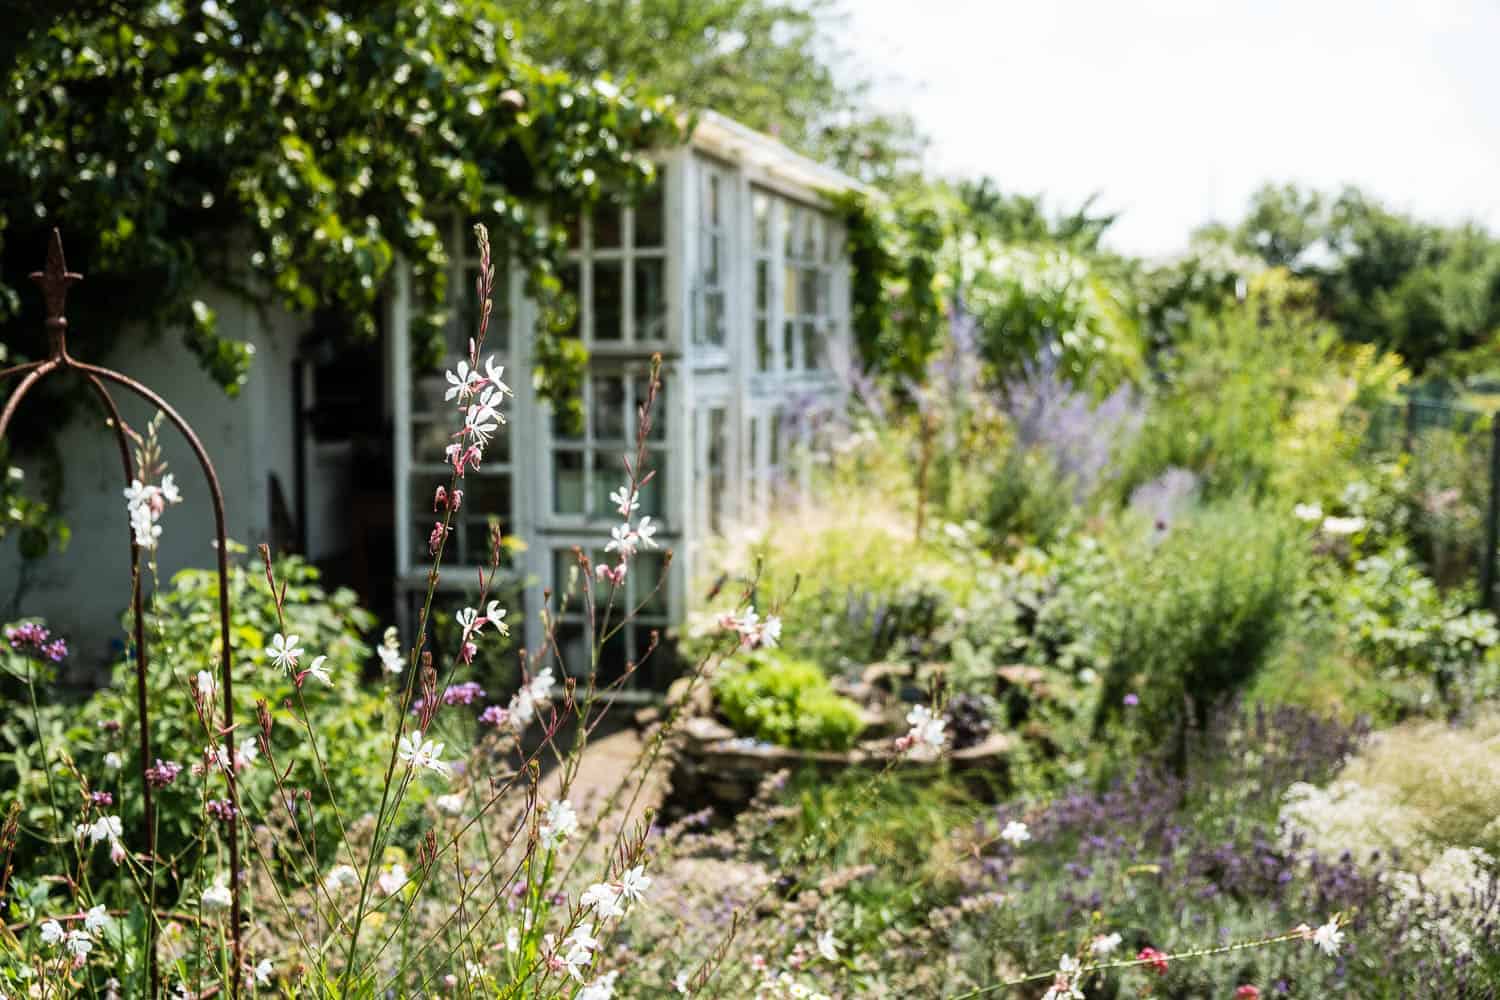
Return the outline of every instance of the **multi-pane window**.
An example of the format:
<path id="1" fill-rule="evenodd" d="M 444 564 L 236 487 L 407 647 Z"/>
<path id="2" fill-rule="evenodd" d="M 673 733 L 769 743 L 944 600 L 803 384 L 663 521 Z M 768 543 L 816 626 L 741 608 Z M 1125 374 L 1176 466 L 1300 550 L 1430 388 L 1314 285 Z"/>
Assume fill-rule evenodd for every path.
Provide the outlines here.
<path id="1" fill-rule="evenodd" d="M 552 514 L 565 518 L 608 522 L 619 521 L 619 513 L 608 496 L 627 482 L 623 457 L 635 455 L 639 408 L 648 390 L 648 376 L 643 368 L 623 368 L 612 371 L 594 371 L 583 382 L 584 418 L 579 426 L 554 416 L 552 432 L 553 469 Z M 667 390 L 662 388 L 652 412 L 652 425 L 648 440 L 648 470 L 656 473 L 640 491 L 640 512 L 660 521 L 667 516 L 665 489 L 668 474 L 666 447 L 668 417 Z"/>
<path id="2" fill-rule="evenodd" d="M 825 366 L 824 344 L 832 323 L 832 239 L 831 226 L 823 214 L 800 205 L 789 203 L 785 207 L 783 285 L 784 310 L 783 327 L 783 360 L 786 368 L 794 370 L 814 370 Z"/>
<path id="3" fill-rule="evenodd" d="M 646 659 L 652 644 L 652 631 L 663 637 L 670 622 L 669 583 L 665 558 L 660 551 L 641 551 L 632 560 L 623 585 L 615 595 L 608 636 L 600 653 L 596 681 L 601 688 L 622 678 L 630 662 L 638 665 L 628 687 L 659 687 L 666 681 L 673 659 L 670 649 L 658 648 Z M 552 549 L 554 587 L 561 605 L 557 620 L 557 645 L 566 674 L 581 679 L 589 676 L 596 634 L 583 609 L 581 572 L 576 555 L 571 547 Z M 595 581 L 593 585 L 601 616 L 610 596 L 609 585 Z M 589 553 L 594 565 L 612 564 L 617 558 L 601 548 Z M 626 609 L 637 612 L 632 620 L 624 622 Z"/>
<path id="4" fill-rule="evenodd" d="M 726 342 L 727 317 L 728 223 L 731 213 L 730 201 L 732 188 L 728 173 L 700 160 L 699 222 L 698 229 L 699 278 L 696 290 L 698 314 L 693 325 L 693 343 L 698 346 L 722 349 Z"/>
<path id="5" fill-rule="evenodd" d="M 479 270 L 469 241 L 461 238 L 457 221 L 450 236 L 449 318 L 445 331 L 445 351 L 441 367 L 413 373 L 410 385 L 410 452 L 404 465 L 410 516 L 407 549 L 400 563 L 406 568 L 425 566 L 429 559 L 428 540 L 437 517 L 432 510 L 433 489 L 452 474 L 443 454 L 461 420 L 453 402 L 443 399 L 448 388 L 444 374 L 468 356 L 468 343 L 477 328 L 478 303 L 475 285 Z M 512 443 L 507 428 L 502 428 L 485 452 L 481 468 L 468 472 L 464 484 L 465 498 L 453 527 L 445 557 L 449 563 L 474 565 L 488 562 L 490 517 L 498 518 L 504 532 L 514 532 Z M 497 260 L 492 312 L 483 353 L 508 366 L 511 353 L 507 273 L 503 260 Z"/>
<path id="6" fill-rule="evenodd" d="M 835 262 L 839 254 L 836 225 L 832 219 L 820 211 L 758 189 L 751 196 L 754 260 L 753 290 L 754 368 L 760 372 L 814 370 L 827 367 L 826 342 L 834 323 L 832 291 Z"/>
<path id="7" fill-rule="evenodd" d="M 630 344 L 659 344 L 667 339 L 666 239 L 664 188 L 665 174 L 631 207 L 606 202 L 568 221 L 569 258 L 560 275 L 565 288 L 573 294 L 578 306 L 577 325 L 573 333 L 593 347 Z"/>
<path id="8" fill-rule="evenodd" d="M 695 492 L 696 529 L 700 534 L 721 533 L 726 527 L 726 495 L 728 487 L 728 409 L 724 402 L 699 406 L 695 414 L 694 438 L 696 473 L 692 481 Z"/>

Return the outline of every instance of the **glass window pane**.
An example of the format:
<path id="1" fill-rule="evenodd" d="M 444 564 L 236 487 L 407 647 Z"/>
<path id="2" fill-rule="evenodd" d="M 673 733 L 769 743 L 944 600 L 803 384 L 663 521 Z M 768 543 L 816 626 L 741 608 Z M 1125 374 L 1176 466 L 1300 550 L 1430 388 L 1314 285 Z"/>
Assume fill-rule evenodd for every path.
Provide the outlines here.
<path id="1" fill-rule="evenodd" d="M 617 449 L 603 447 L 592 454 L 593 468 L 592 504 L 590 510 L 592 516 L 614 521 L 619 519 L 618 510 L 609 498 L 609 494 L 622 487 L 627 479 L 623 459 L 623 453 Z"/>
<path id="2" fill-rule="evenodd" d="M 418 374 L 412 379 L 411 408 L 413 415 L 448 415 L 452 404 L 444 399 L 447 388 L 445 376 L 441 372 Z M 450 367 L 457 362 L 450 358 L 448 363 Z"/>
<path id="3" fill-rule="evenodd" d="M 816 300 L 819 306 L 814 312 L 820 317 L 826 317 L 832 314 L 831 275 L 827 270 L 818 270 L 816 284 Z"/>
<path id="4" fill-rule="evenodd" d="M 596 260 L 593 265 L 593 323 L 592 336 L 595 341 L 617 341 L 622 338 L 623 300 L 623 263 L 617 260 Z"/>
<path id="5" fill-rule="evenodd" d="M 759 250 L 769 251 L 771 246 L 771 204 L 769 196 L 765 192 L 756 191 L 752 196 L 752 211 L 754 222 L 754 231 L 755 245 Z"/>
<path id="6" fill-rule="evenodd" d="M 594 207 L 592 213 L 592 244 L 594 249 L 618 249 L 623 242 L 622 209 L 618 204 L 602 203 Z"/>
<path id="7" fill-rule="evenodd" d="M 825 263 L 833 263 L 837 258 L 841 250 L 837 223 L 831 218 L 824 218 L 823 259 Z"/>
<path id="8" fill-rule="evenodd" d="M 593 435 L 595 442 L 611 449 L 618 449 L 627 439 L 633 439 L 633 426 L 627 422 L 624 379 L 620 376 L 595 376 L 592 380 L 593 389 L 592 416 Z"/>
<path id="9" fill-rule="evenodd" d="M 554 511 L 560 514 L 580 514 L 584 512 L 584 494 L 585 488 L 583 456 L 581 452 L 569 450 L 560 450 L 555 453 L 555 486 Z"/>
<path id="10" fill-rule="evenodd" d="M 705 301 L 705 329 L 704 342 L 716 346 L 722 346 L 725 342 L 725 314 L 724 293 L 720 291 L 711 291 L 706 294 Z"/>
<path id="11" fill-rule="evenodd" d="M 669 585 L 665 573 L 665 564 L 661 551 L 638 553 L 631 571 L 631 607 L 641 604 L 640 615 L 663 616 L 668 612 Z M 649 630 L 643 630 L 641 637 L 642 644 L 639 652 L 643 652 L 649 641 Z"/>
<path id="12" fill-rule="evenodd" d="M 582 305 L 580 297 L 580 266 L 576 261 L 564 264 L 559 270 L 559 277 L 563 291 L 569 296 L 576 308 L 574 320 L 566 333 L 575 336 L 579 335 L 579 325 L 578 318 L 581 313 Z"/>
<path id="13" fill-rule="evenodd" d="M 763 259 L 756 262 L 756 277 L 755 308 L 757 312 L 764 312 L 769 309 L 770 301 L 770 262 Z"/>
<path id="14" fill-rule="evenodd" d="M 413 421 L 412 430 L 412 459 L 417 462 L 430 463 L 440 463 L 446 461 L 445 450 L 452 440 L 450 427 L 444 422 L 446 415 L 433 420 Z"/>
<path id="15" fill-rule="evenodd" d="M 585 677 L 589 674 L 591 657 L 589 631 L 582 623 L 562 623 L 557 630 L 557 653 L 561 656 L 562 664 L 555 664 L 562 676 Z M 566 577 L 560 577 L 556 585 L 560 591 Z"/>
<path id="16" fill-rule="evenodd" d="M 507 474 L 494 475 L 470 473 L 464 480 L 464 498 L 459 512 L 465 517 L 477 521 L 483 526 L 489 517 L 499 517 L 502 523 L 502 528 L 508 530 L 512 527 L 512 499 L 511 476 Z"/>
<path id="17" fill-rule="evenodd" d="M 783 213 L 784 223 L 784 251 L 787 257 L 795 257 L 800 244 L 798 237 L 801 225 L 802 209 L 798 206 L 787 204 Z"/>
<path id="18" fill-rule="evenodd" d="M 721 224 L 721 178 L 717 173 L 710 171 L 705 174 L 705 183 L 703 203 L 703 222 L 709 226 L 716 227 Z"/>
<path id="19" fill-rule="evenodd" d="M 794 320 L 788 319 L 783 325 L 783 342 L 782 369 L 787 370 L 792 370 L 799 367 L 796 355 L 796 324 Z"/>
<path id="20" fill-rule="evenodd" d="M 798 273 L 799 286 L 798 299 L 801 315 L 817 315 L 820 311 L 818 293 L 819 289 L 818 280 L 818 272 L 811 268 L 801 268 Z"/>
<path id="21" fill-rule="evenodd" d="M 783 306 L 785 317 L 791 317 L 798 315 L 798 269 L 789 265 L 784 268 L 783 277 Z"/>
<path id="22" fill-rule="evenodd" d="M 566 234 L 566 245 L 569 250 L 579 250 L 582 245 L 582 220 L 581 215 L 575 213 L 564 218 L 563 223 Z"/>
<path id="23" fill-rule="evenodd" d="M 647 471 L 655 474 L 640 490 L 639 500 L 641 505 L 637 515 L 649 515 L 658 520 L 666 518 L 666 485 L 669 472 L 666 452 L 662 450 L 648 452 Z"/>
<path id="24" fill-rule="evenodd" d="M 755 330 L 757 361 L 757 368 L 761 371 L 771 371 L 773 358 L 773 347 L 768 330 L 768 321 L 764 318 L 758 318 L 755 322 Z"/>
<path id="25" fill-rule="evenodd" d="M 665 262 L 662 258 L 638 258 L 634 262 L 634 336 L 637 341 L 652 341 L 666 339 Z"/>
<path id="26" fill-rule="evenodd" d="M 822 366 L 821 340 L 817 323 L 810 321 L 802 323 L 803 337 L 802 364 L 805 369 L 812 370 Z"/>
<path id="27" fill-rule="evenodd" d="M 638 248 L 656 248 L 664 246 L 664 212 L 665 172 L 661 171 L 655 184 L 643 194 L 634 209 L 634 246 Z"/>

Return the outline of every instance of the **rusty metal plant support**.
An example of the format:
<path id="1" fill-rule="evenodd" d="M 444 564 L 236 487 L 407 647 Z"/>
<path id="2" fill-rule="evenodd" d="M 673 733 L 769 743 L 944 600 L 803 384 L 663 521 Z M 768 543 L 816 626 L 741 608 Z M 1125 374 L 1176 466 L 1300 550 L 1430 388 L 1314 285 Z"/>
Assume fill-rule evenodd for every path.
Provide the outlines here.
<path id="1" fill-rule="evenodd" d="M 226 523 L 222 491 L 214 468 L 199 438 L 175 409 L 149 387 L 118 372 L 76 360 L 67 352 L 65 306 L 68 287 L 83 276 L 66 270 L 60 232 L 54 229 L 48 248 L 45 270 L 30 275 L 41 287 L 45 300 L 50 349 L 48 358 L 0 370 L 0 383 L 21 375 L 20 382 L 0 413 L 0 441 L 4 438 L 14 414 L 24 397 L 46 376 L 71 370 L 82 375 L 106 412 L 115 433 L 127 487 L 136 476 L 122 417 L 105 383 L 115 383 L 156 407 L 179 430 L 196 456 L 208 485 L 215 516 L 222 687 L 226 734 L 234 727 Z M 151 767 L 147 681 L 148 656 L 145 642 L 140 550 L 131 531 L 132 603 L 141 780 L 151 884 L 153 897 L 157 859 L 153 793 L 145 772 Z M 234 969 L 230 986 L 231 997 L 238 997 L 243 962 L 240 894 L 243 878 L 238 844 L 239 802 L 233 766 L 222 769 L 236 818 L 227 824 L 230 861 L 231 931 Z M 161 985 L 156 950 L 157 924 L 155 912 L 147 913 L 148 973 L 152 998 L 160 995 Z"/>

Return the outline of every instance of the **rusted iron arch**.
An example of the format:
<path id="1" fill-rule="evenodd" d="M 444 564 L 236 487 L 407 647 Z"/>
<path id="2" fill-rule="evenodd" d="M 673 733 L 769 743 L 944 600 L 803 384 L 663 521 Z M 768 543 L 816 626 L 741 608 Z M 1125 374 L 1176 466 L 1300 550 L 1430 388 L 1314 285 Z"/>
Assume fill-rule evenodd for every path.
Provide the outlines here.
<path id="1" fill-rule="evenodd" d="M 0 382 L 25 373 L 0 414 L 0 441 L 4 438 L 16 410 L 35 385 L 54 372 L 71 369 L 84 375 L 114 425 L 117 444 L 121 451 L 127 486 L 135 475 L 119 410 L 104 383 L 118 384 L 157 408 L 181 433 L 197 459 L 209 489 L 215 519 L 221 656 L 220 683 L 223 694 L 226 739 L 233 730 L 233 687 L 228 586 L 228 554 L 226 520 L 222 490 L 212 462 L 193 428 L 165 399 L 145 385 L 118 372 L 76 360 L 67 353 L 65 306 L 67 288 L 83 276 L 66 270 L 60 232 L 54 229 L 48 249 L 46 270 L 30 275 L 41 287 L 45 298 L 51 350 L 49 358 L 0 370 Z M 131 532 L 132 608 L 136 649 L 137 703 L 140 718 L 141 776 L 153 880 L 157 861 L 152 820 L 153 799 L 145 771 L 150 767 L 149 712 L 146 685 L 148 659 L 144 637 L 144 620 L 139 551 Z M 240 810 L 236 777 L 232 765 L 222 769 L 235 818 L 227 824 L 230 860 L 231 926 L 233 964 L 230 986 L 230 997 L 239 997 L 243 963 L 241 888 L 243 877 L 238 841 Z M 147 915 L 151 992 L 158 995 L 160 986 L 155 943 L 156 933 L 154 915 Z"/>

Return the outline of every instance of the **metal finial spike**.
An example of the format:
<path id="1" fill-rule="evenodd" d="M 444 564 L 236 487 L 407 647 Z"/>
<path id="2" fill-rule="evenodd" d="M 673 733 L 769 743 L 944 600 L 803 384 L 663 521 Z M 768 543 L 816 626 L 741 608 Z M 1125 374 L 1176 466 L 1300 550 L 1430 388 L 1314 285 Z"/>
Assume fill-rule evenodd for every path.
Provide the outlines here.
<path id="1" fill-rule="evenodd" d="M 68 287 L 73 283 L 82 280 L 82 274 L 67 271 L 61 237 L 59 229 L 54 228 L 49 243 L 45 270 L 31 273 L 30 277 L 42 287 L 47 314 L 47 325 L 53 336 L 53 355 L 61 355 L 64 349 L 63 336 L 66 327 L 65 306 Z"/>
<path id="2" fill-rule="evenodd" d="M 45 271 L 31 273 L 31 278 L 43 287 L 49 320 L 64 317 L 67 288 L 74 282 L 81 281 L 83 276 L 79 273 L 67 271 L 60 230 L 54 227 L 48 247 Z"/>

